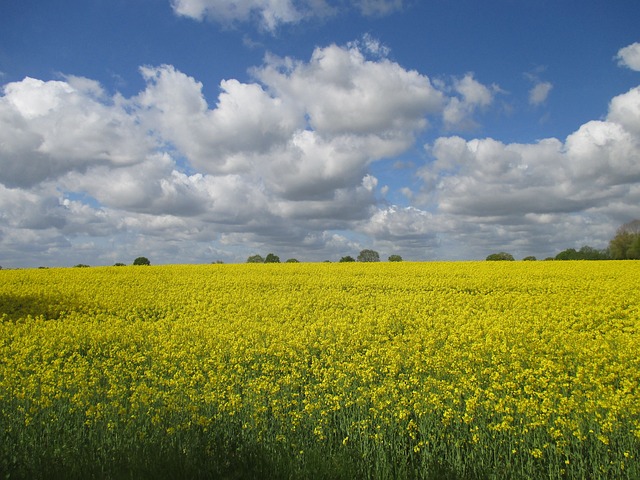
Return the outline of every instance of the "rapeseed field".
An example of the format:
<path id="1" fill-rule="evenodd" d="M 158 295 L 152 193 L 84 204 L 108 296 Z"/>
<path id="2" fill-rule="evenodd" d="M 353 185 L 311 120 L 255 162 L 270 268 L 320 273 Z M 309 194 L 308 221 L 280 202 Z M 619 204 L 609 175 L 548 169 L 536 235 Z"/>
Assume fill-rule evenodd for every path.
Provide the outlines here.
<path id="1" fill-rule="evenodd" d="M 0 472 L 4 478 L 315 478 L 340 479 L 640 479 L 640 308 L 640 262 L 600 262 L 483 262 L 288 264 L 64 268 L 0 271 Z"/>

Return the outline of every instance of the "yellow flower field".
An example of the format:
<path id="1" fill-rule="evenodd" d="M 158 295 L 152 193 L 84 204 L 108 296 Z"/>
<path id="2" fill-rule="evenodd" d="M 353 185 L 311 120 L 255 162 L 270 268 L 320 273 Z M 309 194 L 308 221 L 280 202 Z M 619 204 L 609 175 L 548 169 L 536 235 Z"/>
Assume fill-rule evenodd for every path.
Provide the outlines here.
<path id="1" fill-rule="evenodd" d="M 0 473 L 9 478 L 535 478 L 640 478 L 640 338 L 640 262 L 481 262 L 292 264 L 108 267 L 0 271 Z"/>

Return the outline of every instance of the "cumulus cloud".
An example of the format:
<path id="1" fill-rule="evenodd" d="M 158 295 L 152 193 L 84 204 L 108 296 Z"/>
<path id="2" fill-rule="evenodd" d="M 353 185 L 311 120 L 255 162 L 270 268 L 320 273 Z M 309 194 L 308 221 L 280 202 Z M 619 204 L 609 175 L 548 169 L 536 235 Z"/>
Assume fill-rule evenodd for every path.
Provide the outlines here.
<path id="1" fill-rule="evenodd" d="M 160 135 L 163 140 L 171 142 L 188 157 L 193 166 L 208 173 L 218 174 L 243 172 L 250 169 L 253 156 L 268 153 L 271 149 L 288 141 L 292 133 L 303 126 L 304 117 L 295 105 L 285 99 L 272 97 L 257 83 L 246 84 L 233 79 L 220 82 L 220 93 L 216 107 L 210 110 L 202 93 L 202 84 L 171 66 L 164 65 L 159 67 L 145 67 L 141 69 L 148 87 L 133 100 L 146 124 Z"/>
<path id="2" fill-rule="evenodd" d="M 558 222 L 559 230 L 564 222 L 572 223 L 571 217 L 579 214 L 582 222 L 597 218 L 601 222 L 611 222 L 611 218 L 620 215 L 620 206 L 625 203 L 624 214 L 630 218 L 640 215 L 640 209 L 634 199 L 637 195 L 637 184 L 640 180 L 640 111 L 639 104 L 640 86 L 612 99 L 607 120 L 587 122 L 563 141 L 551 137 L 531 144 L 504 143 L 490 138 L 467 140 L 457 137 L 441 137 L 427 148 L 434 160 L 419 171 L 424 184 L 420 199 L 426 205 L 438 205 L 438 213 L 463 222 L 457 227 L 461 232 L 469 231 L 471 225 L 499 225 L 506 238 L 514 239 L 533 238 L 540 225 L 551 221 Z M 571 231 L 579 239 L 579 232 Z"/>
<path id="3" fill-rule="evenodd" d="M 619 65 L 630 69 L 636 71 L 640 71 L 640 43 L 636 42 L 623 48 L 619 50 L 615 58 L 617 59 Z"/>
<path id="4" fill-rule="evenodd" d="M 46 82 L 28 77 L 22 81 L 10 83 L 4 86 L 3 95 L 0 99 L 0 182 L 10 186 L 30 186 L 47 179 L 54 179 L 68 172 L 100 164 L 118 166 L 136 164 L 154 145 L 135 119 L 120 103 L 120 98 L 102 100 L 103 94 L 98 84 L 90 80 L 73 77 L 69 82 L 57 81 Z"/>
<path id="5" fill-rule="evenodd" d="M 108 234 L 122 243 L 137 242 L 139 237 L 186 239 L 192 242 L 228 241 L 237 234 L 258 241 L 284 244 L 314 238 L 314 242 L 333 238 L 327 231 L 351 229 L 354 223 L 368 219 L 376 203 L 377 180 L 367 171 L 373 162 L 402 153 L 413 144 L 417 135 L 428 127 L 427 117 L 440 115 L 446 98 L 425 75 L 404 68 L 386 58 L 388 51 L 375 39 L 367 35 L 360 41 L 316 49 L 308 61 L 266 56 L 264 64 L 251 71 L 255 81 L 244 83 L 232 78 L 221 81 L 215 103 L 209 105 L 200 82 L 170 65 L 144 66 L 140 71 L 147 85 L 135 97 L 110 96 L 94 80 L 71 76 L 51 82 L 28 78 L 5 85 L 0 101 L 0 177 L 6 209 L 15 213 L 15 217 L 1 217 L 2 241 L 9 242 L 16 229 L 54 230 L 69 238 L 70 244 L 99 247 L 95 239 Z M 160 251 L 170 252 L 158 243 Z"/>
<path id="6" fill-rule="evenodd" d="M 379 208 L 375 210 L 371 217 L 361 224 L 359 229 L 378 240 L 387 240 L 399 243 L 416 242 L 421 245 L 424 246 L 434 239 L 439 231 L 438 221 L 432 213 L 413 207 L 401 207 L 394 205 L 384 208 Z"/>
<path id="7" fill-rule="evenodd" d="M 610 103 L 609 107 L 608 120 L 617 124 L 621 125 L 624 129 L 637 137 L 640 137 L 640 88 L 634 88 L 625 94 L 614 97 Z"/>
<path id="8" fill-rule="evenodd" d="M 611 236 L 606 226 L 640 216 L 640 86 L 611 100 L 607 117 L 583 124 L 564 140 L 551 138 L 528 144 L 505 143 L 494 139 L 467 139 L 457 136 L 439 137 L 428 146 L 429 162 L 419 169 L 420 184 L 395 185 L 393 189 L 404 194 L 412 206 L 390 205 L 379 198 L 390 191 L 372 173 L 374 163 L 406 153 L 434 120 L 450 128 L 470 127 L 481 110 L 490 108 L 500 90 L 496 85 L 483 85 L 471 73 L 445 84 L 391 61 L 384 46 L 367 35 L 354 43 L 316 48 L 308 60 L 266 56 L 264 63 L 251 70 L 252 80 L 222 79 L 217 97 L 208 102 L 201 82 L 169 65 L 141 67 L 145 87 L 131 98 L 107 94 L 100 84 L 84 77 L 64 76 L 54 82 L 29 78 L 4 85 L 0 99 L 0 262 L 75 263 L 113 263 L 153 252 L 153 263 L 246 258 L 248 248 L 282 248 L 281 255 L 318 259 L 357 253 L 358 249 L 373 246 L 411 258 L 424 258 L 440 246 L 459 251 L 462 258 L 479 258 L 485 250 L 512 246 L 530 255 L 532 246 L 573 240 L 586 231 L 585 244 Z M 402 159 L 409 175 L 419 159 Z"/>
<path id="9" fill-rule="evenodd" d="M 364 48 L 357 41 L 344 47 L 333 45 L 315 50 L 308 62 L 267 56 L 264 65 L 252 70 L 256 83 L 242 83 L 234 79 L 221 81 L 217 104 L 211 109 L 203 96 L 201 83 L 170 66 L 141 69 L 148 86 L 131 102 L 139 108 L 138 114 L 145 126 L 181 151 L 198 171 L 214 175 L 235 174 L 257 178 L 268 191 L 289 200 L 305 200 L 332 199 L 336 190 L 358 185 L 371 162 L 398 154 L 411 146 L 416 134 L 427 127 L 426 115 L 439 113 L 444 97 L 431 83 L 428 77 L 406 69 L 385 58 L 369 60 L 361 49 L 370 50 L 373 39 L 367 37 Z"/>
<path id="10" fill-rule="evenodd" d="M 478 110 L 484 109 L 493 103 L 495 94 L 501 90 L 497 85 L 487 86 L 482 84 L 475 79 L 473 73 L 467 73 L 464 77 L 454 79 L 452 89 L 454 94 L 449 98 L 444 110 L 443 119 L 446 130 L 468 130 L 478 127 L 477 123 L 473 118 L 474 113 Z"/>
<path id="11" fill-rule="evenodd" d="M 539 105 L 543 103 L 547 100 L 548 96 L 554 86 L 549 82 L 539 82 L 534 85 L 529 92 L 529 104 L 535 106 Z"/>
<path id="12" fill-rule="evenodd" d="M 200 21 L 206 19 L 216 21 L 229 26 L 237 22 L 257 21 L 261 28 L 273 32 L 281 25 L 297 23 L 305 19 L 323 17 L 334 14 L 336 9 L 323 0 L 305 0 L 301 1 L 283 0 L 185 0 L 172 0 L 173 11 L 178 15 L 192 18 Z"/>
<path id="13" fill-rule="evenodd" d="M 353 45 L 346 48 L 335 45 L 315 49 L 309 62 L 305 63 L 289 59 L 268 58 L 265 66 L 253 72 L 276 95 L 294 100 L 308 116 L 310 127 L 321 134 L 330 135 L 347 133 L 358 134 L 389 134 L 395 137 L 405 137 L 406 130 L 411 133 L 426 127 L 425 114 L 436 113 L 441 109 L 442 95 L 431 83 L 428 77 L 407 69 L 385 58 L 377 61 L 368 60 L 360 49 Z"/>
<path id="14" fill-rule="evenodd" d="M 242 0 L 238 1 L 224 0 L 171 0 L 171 4 L 175 14 L 200 21 L 209 20 L 228 26 L 238 23 L 255 22 L 261 30 L 274 33 L 280 26 L 333 16 L 352 7 L 365 16 L 384 16 L 403 9 L 403 0 L 358 0 L 351 5 L 347 2 L 319 0 Z"/>

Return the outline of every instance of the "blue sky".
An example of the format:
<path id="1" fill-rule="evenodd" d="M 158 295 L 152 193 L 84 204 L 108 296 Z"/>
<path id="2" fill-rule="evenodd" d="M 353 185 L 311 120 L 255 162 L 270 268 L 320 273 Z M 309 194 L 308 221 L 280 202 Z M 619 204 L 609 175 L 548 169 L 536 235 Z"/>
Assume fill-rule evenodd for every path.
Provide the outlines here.
<path id="1" fill-rule="evenodd" d="M 140 254 L 157 263 L 243 262 L 253 252 L 310 261 L 335 260 L 367 247 L 413 260 L 479 259 L 502 249 L 517 256 L 549 257 L 568 247 L 605 247 L 618 226 L 640 216 L 640 43 L 638 1 L 578 1 L 330 0 L 83 0 L 66 1 L 6 0 L 0 6 L 0 266 L 20 266 L 129 263 Z"/>

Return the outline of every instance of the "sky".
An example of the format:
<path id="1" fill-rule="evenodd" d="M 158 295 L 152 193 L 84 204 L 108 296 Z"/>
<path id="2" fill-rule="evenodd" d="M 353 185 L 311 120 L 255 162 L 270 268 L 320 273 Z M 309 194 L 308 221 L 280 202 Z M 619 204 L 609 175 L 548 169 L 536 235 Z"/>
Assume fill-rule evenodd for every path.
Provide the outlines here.
<path id="1" fill-rule="evenodd" d="M 507 251 L 517 259 L 532 255 L 542 260 L 568 248 L 605 248 L 619 226 L 640 217 L 640 5 L 637 0 L 353 0 L 1 0 L 0 5 L 0 267 L 19 267 L 129 264 L 142 255 L 154 264 L 244 262 L 252 254 L 276 253 L 281 260 L 332 261 L 373 248 L 384 260 L 395 253 L 407 260 L 481 260 L 491 253 Z"/>

